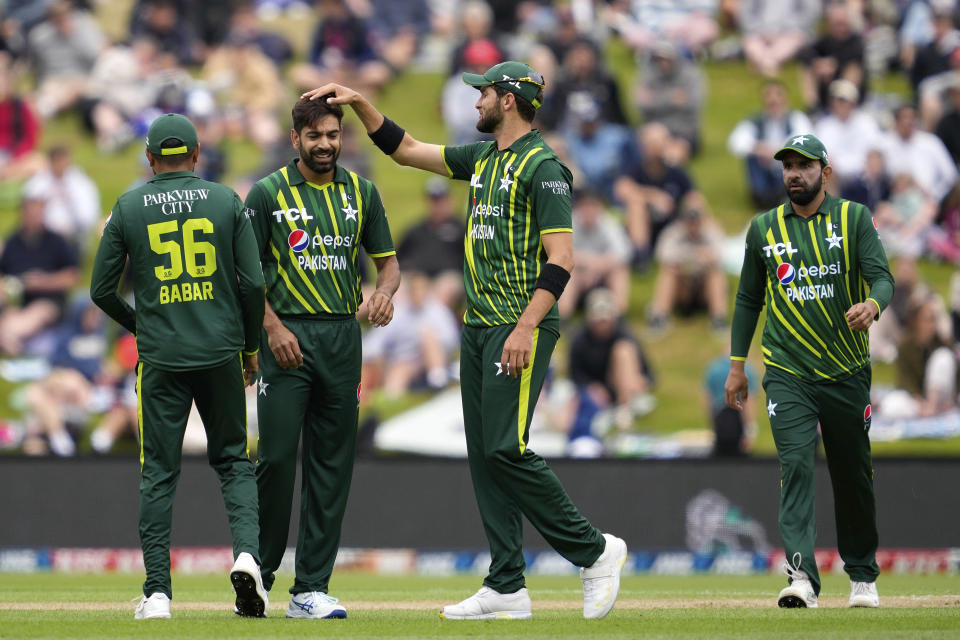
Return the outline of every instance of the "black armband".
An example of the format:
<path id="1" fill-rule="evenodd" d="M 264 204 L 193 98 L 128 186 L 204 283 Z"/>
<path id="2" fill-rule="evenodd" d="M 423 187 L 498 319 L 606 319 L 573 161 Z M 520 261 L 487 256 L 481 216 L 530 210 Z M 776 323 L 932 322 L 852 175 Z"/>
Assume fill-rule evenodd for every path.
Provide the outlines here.
<path id="1" fill-rule="evenodd" d="M 380 128 L 374 132 L 368 134 L 369 137 L 378 148 L 387 155 L 392 155 L 400 145 L 405 134 L 405 130 L 384 115 L 384 120 Z"/>
<path id="2" fill-rule="evenodd" d="M 563 291 L 571 276 L 570 272 L 562 267 L 552 263 L 546 263 L 542 269 L 540 274 L 535 284 L 535 288 L 543 289 L 550 292 L 558 299 L 562 296 Z"/>

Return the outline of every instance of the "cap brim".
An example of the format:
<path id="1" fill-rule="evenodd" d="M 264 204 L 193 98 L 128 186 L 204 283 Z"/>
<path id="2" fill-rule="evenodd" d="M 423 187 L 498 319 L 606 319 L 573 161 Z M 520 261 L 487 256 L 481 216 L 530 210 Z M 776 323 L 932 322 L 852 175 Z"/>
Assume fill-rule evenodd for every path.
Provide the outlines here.
<path id="1" fill-rule="evenodd" d="M 469 85 L 477 87 L 487 86 L 493 84 L 493 83 L 484 76 L 479 74 L 464 72 L 462 75 L 463 82 Z"/>
<path id="2" fill-rule="evenodd" d="M 785 146 L 776 152 L 772 157 L 776 160 L 781 160 L 784 153 L 788 151 L 793 151 L 801 155 L 810 159 L 817 160 L 821 160 L 821 158 L 817 156 L 811 154 L 799 148 L 791 146 Z"/>

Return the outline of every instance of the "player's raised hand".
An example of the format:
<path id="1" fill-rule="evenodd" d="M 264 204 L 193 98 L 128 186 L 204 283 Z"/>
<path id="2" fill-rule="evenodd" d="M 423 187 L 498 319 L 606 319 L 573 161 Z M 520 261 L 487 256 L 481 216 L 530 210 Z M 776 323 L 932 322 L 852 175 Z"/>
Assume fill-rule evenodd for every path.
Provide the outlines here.
<path id="1" fill-rule="evenodd" d="M 394 312 L 394 306 L 392 300 L 389 295 L 382 291 L 375 291 L 368 302 L 368 319 L 371 324 L 376 327 L 380 327 L 385 326 L 391 322 Z"/>
<path id="2" fill-rule="evenodd" d="M 741 361 L 731 361 L 731 366 L 724 386 L 725 400 L 728 407 L 735 409 L 742 409 L 748 397 L 748 379 L 745 372 L 745 364 Z"/>
<path id="3" fill-rule="evenodd" d="M 855 304 L 847 310 L 845 314 L 848 326 L 851 330 L 858 331 L 865 331 L 872 325 L 875 316 L 879 311 L 878 306 L 872 301 L 863 302 Z"/>
<path id="4" fill-rule="evenodd" d="M 325 96 L 328 103 L 333 104 L 351 104 L 363 97 L 358 92 L 345 86 L 334 83 L 328 83 L 318 88 L 304 92 L 300 97 L 315 100 Z"/>

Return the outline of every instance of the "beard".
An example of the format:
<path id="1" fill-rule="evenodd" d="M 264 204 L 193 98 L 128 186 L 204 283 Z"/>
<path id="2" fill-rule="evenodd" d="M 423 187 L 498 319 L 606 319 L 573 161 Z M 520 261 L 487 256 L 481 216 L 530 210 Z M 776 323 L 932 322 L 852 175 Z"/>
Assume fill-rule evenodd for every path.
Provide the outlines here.
<path id="1" fill-rule="evenodd" d="M 481 115 L 476 125 L 477 130 L 482 133 L 493 133 L 503 120 L 503 112 L 499 107 L 499 103 L 497 103 L 497 109 L 486 114 L 481 114 Z"/>
<path id="2" fill-rule="evenodd" d="M 302 146 L 299 153 L 301 162 L 312 171 L 318 174 L 328 173 L 334 169 L 340 153 L 340 148 L 333 149 L 331 154 L 326 156 L 319 156 L 317 152 L 311 153 L 306 152 Z"/>
<path id="3" fill-rule="evenodd" d="M 804 206 L 810 203 L 817 196 L 821 189 L 823 177 L 821 173 L 813 184 L 798 192 L 790 192 L 789 185 L 785 184 L 790 201 L 794 204 Z"/>

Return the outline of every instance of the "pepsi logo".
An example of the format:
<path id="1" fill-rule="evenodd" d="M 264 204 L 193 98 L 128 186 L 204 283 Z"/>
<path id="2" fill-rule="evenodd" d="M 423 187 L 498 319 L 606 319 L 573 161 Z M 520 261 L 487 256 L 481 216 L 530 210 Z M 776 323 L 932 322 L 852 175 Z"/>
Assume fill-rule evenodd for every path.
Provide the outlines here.
<path id="1" fill-rule="evenodd" d="M 872 404 L 867 404 L 863 411 L 863 418 L 865 423 L 871 422 L 872 416 Z"/>
<path id="2" fill-rule="evenodd" d="M 788 285 L 794 281 L 796 274 L 795 268 L 789 263 L 781 263 L 776 270 L 777 277 L 781 285 Z"/>
<path id="3" fill-rule="evenodd" d="M 288 246 L 295 252 L 301 252 L 306 249 L 310 242 L 310 238 L 306 231 L 300 229 L 296 229 L 291 232 L 288 237 Z"/>

